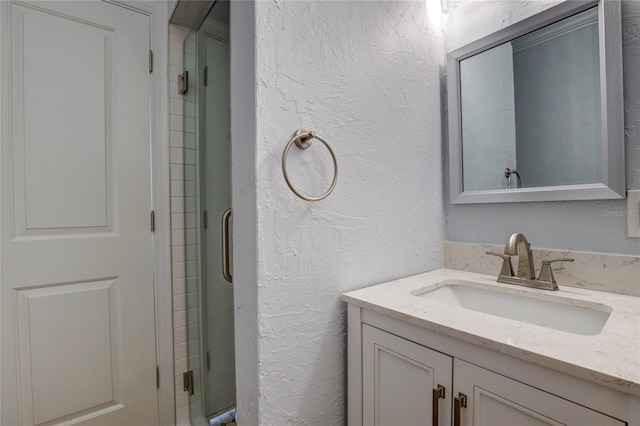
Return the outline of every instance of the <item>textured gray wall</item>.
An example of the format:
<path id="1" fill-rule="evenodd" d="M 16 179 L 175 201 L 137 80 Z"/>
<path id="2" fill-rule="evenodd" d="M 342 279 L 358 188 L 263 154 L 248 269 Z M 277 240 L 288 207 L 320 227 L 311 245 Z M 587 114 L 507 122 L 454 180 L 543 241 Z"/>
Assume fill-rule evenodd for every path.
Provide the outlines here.
<path id="1" fill-rule="evenodd" d="M 640 255 L 640 240 L 627 237 L 626 218 L 615 213 L 626 211 L 626 200 L 519 203 L 478 205 L 452 205 L 445 200 L 448 239 L 452 241 L 502 244 L 512 232 L 524 232 L 535 247 L 541 247 Z M 623 62 L 624 72 L 626 175 L 627 189 L 640 189 L 640 78 L 640 0 L 622 1 Z M 476 1 L 465 0 L 452 2 L 445 26 L 445 50 L 450 51 L 547 8 L 559 2 L 549 1 Z"/>

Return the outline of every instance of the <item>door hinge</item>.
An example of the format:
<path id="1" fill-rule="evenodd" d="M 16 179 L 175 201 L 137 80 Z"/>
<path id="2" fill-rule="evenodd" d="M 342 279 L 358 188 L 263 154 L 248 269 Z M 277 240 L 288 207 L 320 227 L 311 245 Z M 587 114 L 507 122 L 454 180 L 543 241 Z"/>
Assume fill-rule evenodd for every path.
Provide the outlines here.
<path id="1" fill-rule="evenodd" d="M 190 371 L 184 372 L 183 375 L 183 390 L 186 391 L 190 392 L 190 396 L 194 394 L 194 387 L 193 372 L 191 369 Z"/>
<path id="2" fill-rule="evenodd" d="M 208 228 L 208 212 L 209 211 L 205 210 L 203 212 L 203 228 L 206 229 Z"/>
<path id="3" fill-rule="evenodd" d="M 156 366 L 156 386 L 158 390 L 160 387 L 160 377 L 159 366 Z"/>
<path id="4" fill-rule="evenodd" d="M 210 371 L 211 366 L 210 361 L 210 351 L 207 351 L 206 356 L 206 361 L 207 371 Z"/>
<path id="5" fill-rule="evenodd" d="M 152 210 L 150 213 L 150 226 L 151 232 L 155 232 L 155 212 Z"/>
<path id="6" fill-rule="evenodd" d="M 207 86 L 208 84 L 208 66 L 205 66 L 204 69 L 203 82 L 204 80 L 204 86 Z"/>
<path id="7" fill-rule="evenodd" d="M 152 73 L 153 71 L 153 51 L 151 50 L 149 50 L 149 73 Z"/>
<path id="8" fill-rule="evenodd" d="M 188 74 L 189 76 L 188 70 L 185 70 L 184 72 L 178 75 L 178 94 L 183 95 L 187 94 L 188 90 Z"/>

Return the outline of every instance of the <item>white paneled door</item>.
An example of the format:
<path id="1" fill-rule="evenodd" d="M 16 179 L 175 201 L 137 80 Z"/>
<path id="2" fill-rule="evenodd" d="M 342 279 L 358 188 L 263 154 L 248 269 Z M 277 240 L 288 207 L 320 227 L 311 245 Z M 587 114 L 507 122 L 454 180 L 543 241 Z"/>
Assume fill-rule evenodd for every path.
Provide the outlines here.
<path id="1" fill-rule="evenodd" d="M 1 191 L 0 266 L 2 426 L 71 423 L 87 425 L 156 425 L 158 421 L 154 304 L 152 264 L 150 132 L 150 77 L 149 70 L 150 16 L 114 3 L 95 1 L 2 2 L 1 162 L 0 167 Z"/>

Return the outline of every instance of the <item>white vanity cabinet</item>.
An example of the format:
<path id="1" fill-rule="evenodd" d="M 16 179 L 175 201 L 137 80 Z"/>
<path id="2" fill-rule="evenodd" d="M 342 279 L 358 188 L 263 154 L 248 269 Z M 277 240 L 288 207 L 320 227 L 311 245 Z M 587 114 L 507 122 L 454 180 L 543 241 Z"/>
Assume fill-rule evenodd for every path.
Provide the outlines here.
<path id="1" fill-rule="evenodd" d="M 362 425 L 451 425 L 451 393 L 453 358 L 407 340 L 364 324 L 362 328 L 363 410 Z"/>
<path id="2" fill-rule="evenodd" d="M 575 403 L 464 361 L 455 358 L 453 371 L 454 383 L 454 425 L 467 426 L 513 426 L 571 425 L 582 426 L 624 426 L 626 423 Z"/>
<path id="3" fill-rule="evenodd" d="M 348 426 L 416 426 L 420 425 L 487 426 L 573 425 L 580 426 L 638 425 L 638 399 L 612 390 L 473 345 L 349 304 Z"/>

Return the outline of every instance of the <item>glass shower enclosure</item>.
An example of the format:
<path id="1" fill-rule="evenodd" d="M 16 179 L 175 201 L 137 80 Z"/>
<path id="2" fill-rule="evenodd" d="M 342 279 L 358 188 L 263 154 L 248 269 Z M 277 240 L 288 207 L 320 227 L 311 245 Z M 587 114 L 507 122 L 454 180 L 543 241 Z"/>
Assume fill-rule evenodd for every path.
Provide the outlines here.
<path id="1" fill-rule="evenodd" d="M 188 89 L 184 96 L 184 113 L 185 177 L 184 182 L 186 226 L 185 245 L 187 264 L 187 341 L 189 377 L 184 379 L 191 382 L 189 409 L 192 425 L 233 425 L 235 405 L 235 369 L 233 296 L 230 230 L 232 224 L 230 189 L 229 27 L 229 2 L 217 0 L 200 25 L 189 33 L 184 42 L 184 62 L 188 77 Z"/>

